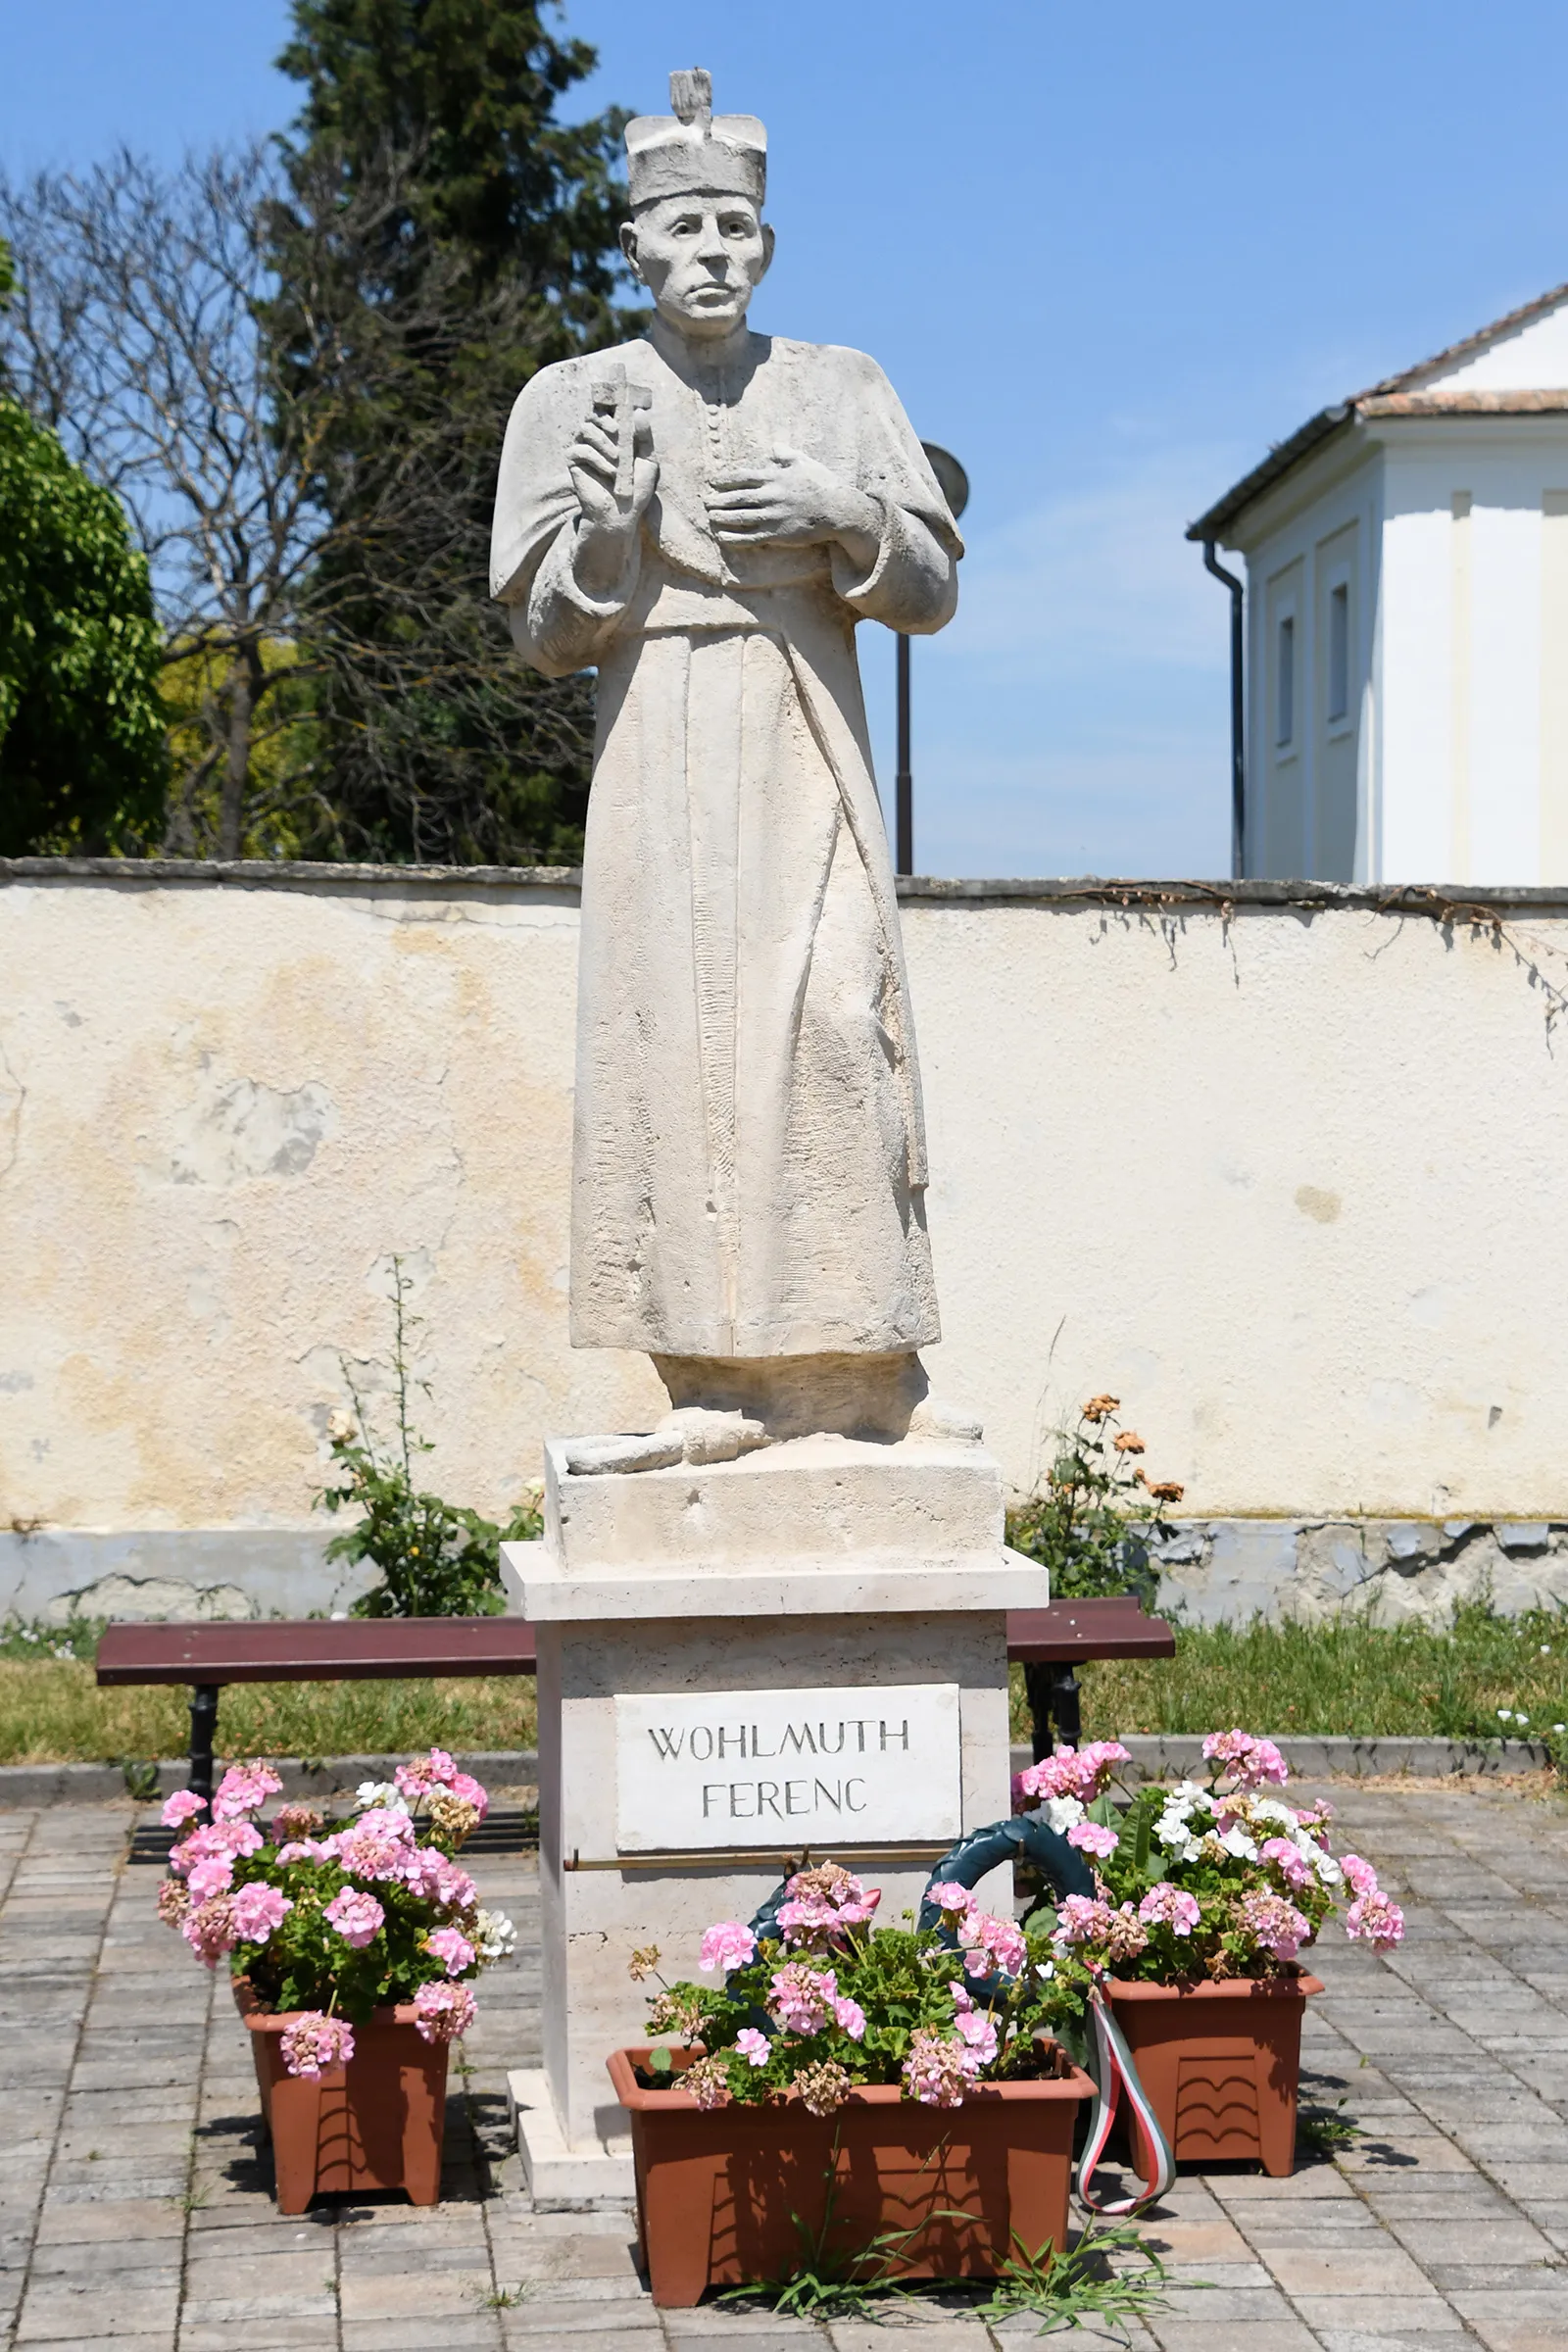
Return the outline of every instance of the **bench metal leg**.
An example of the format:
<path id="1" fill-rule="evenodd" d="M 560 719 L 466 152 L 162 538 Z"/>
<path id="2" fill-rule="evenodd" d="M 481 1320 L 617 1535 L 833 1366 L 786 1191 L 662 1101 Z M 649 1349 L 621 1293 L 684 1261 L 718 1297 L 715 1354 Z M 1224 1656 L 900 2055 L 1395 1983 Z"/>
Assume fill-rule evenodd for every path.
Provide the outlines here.
<path id="1" fill-rule="evenodd" d="M 1051 1755 L 1056 1744 L 1077 1746 L 1081 1740 L 1081 1691 L 1072 1664 L 1066 1661 L 1037 1661 L 1024 1664 L 1026 1692 L 1032 1718 L 1032 1752 L 1036 1763 Z"/>
<path id="2" fill-rule="evenodd" d="M 220 1685 L 200 1684 L 192 1687 L 189 1704 L 190 1728 L 190 1788 L 210 1803 L 214 1787 L 214 1749 Z"/>

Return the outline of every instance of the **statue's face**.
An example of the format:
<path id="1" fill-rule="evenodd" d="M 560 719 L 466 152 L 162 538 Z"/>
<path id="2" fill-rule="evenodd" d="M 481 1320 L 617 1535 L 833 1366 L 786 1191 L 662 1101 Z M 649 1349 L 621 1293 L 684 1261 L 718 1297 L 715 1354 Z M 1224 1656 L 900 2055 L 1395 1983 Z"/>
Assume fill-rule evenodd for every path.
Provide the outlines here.
<path id="1" fill-rule="evenodd" d="M 636 275 L 647 286 L 662 317 L 682 334 L 697 339 L 721 337 L 743 320 L 753 292 L 765 273 L 773 254 L 773 233 L 748 199 L 733 196 L 698 193 L 657 200 L 620 230 L 622 248 Z"/>

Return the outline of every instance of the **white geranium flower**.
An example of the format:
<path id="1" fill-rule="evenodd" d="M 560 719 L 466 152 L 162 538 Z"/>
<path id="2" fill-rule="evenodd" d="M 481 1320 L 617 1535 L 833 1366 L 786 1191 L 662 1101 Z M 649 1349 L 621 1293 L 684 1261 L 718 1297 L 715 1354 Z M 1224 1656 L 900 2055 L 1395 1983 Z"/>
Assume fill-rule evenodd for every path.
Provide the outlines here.
<path id="1" fill-rule="evenodd" d="M 475 1916 L 475 1944 L 481 1957 L 487 1964 L 510 1957 L 515 1946 L 515 1930 L 513 1922 L 505 1915 L 480 1909 Z"/>
<path id="2" fill-rule="evenodd" d="M 1305 1849 L 1308 1858 L 1314 1865 L 1320 1884 L 1326 1887 L 1334 1887 L 1343 1884 L 1344 1874 L 1339 1862 L 1325 1849 L 1309 1844 Z"/>
<path id="3" fill-rule="evenodd" d="M 1046 1797 L 1042 1807 L 1052 1829 L 1060 1835 L 1084 1820 L 1086 1808 L 1079 1798 L 1067 1795 Z"/>
<path id="4" fill-rule="evenodd" d="M 356 1791 L 356 1807 L 360 1810 L 381 1809 L 407 1811 L 407 1804 L 395 1784 L 367 1781 L 359 1786 Z"/>
<path id="5" fill-rule="evenodd" d="M 1243 1825 L 1236 1823 L 1216 1839 L 1226 1852 L 1234 1857 L 1250 1861 L 1258 1860 L 1259 1849 Z"/>
<path id="6" fill-rule="evenodd" d="M 1254 1820 L 1279 1824 L 1286 1833 L 1294 1835 L 1298 1827 L 1294 1809 L 1279 1800 L 1266 1797 L 1255 1797 L 1250 1800 L 1250 1811 Z"/>

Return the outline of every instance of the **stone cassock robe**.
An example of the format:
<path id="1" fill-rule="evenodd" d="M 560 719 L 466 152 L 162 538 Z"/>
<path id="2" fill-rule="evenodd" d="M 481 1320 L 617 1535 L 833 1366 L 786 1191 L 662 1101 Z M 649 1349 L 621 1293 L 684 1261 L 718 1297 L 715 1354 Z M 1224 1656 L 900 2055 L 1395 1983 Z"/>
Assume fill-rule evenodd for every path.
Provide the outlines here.
<path id="1" fill-rule="evenodd" d="M 497 494 L 492 571 L 523 659 L 551 677 L 598 664 L 598 728 L 583 878 L 570 1274 L 572 1344 L 715 1358 L 908 1350 L 940 1337 L 923 1196 L 926 1174 L 919 1077 L 888 846 L 874 788 L 853 628 L 864 616 L 911 633 L 939 629 L 955 611 L 960 539 L 919 445 L 882 370 L 860 353 L 751 335 L 747 353 L 724 371 L 686 369 L 645 341 L 544 368 L 521 393 L 509 423 Z M 659 481 L 634 559 L 612 597 L 585 597 L 568 563 L 577 509 L 565 458 L 600 382 L 619 373 L 649 392 Z M 705 513 L 705 484 L 717 470 L 787 450 L 813 458 L 874 498 L 883 516 L 879 554 L 863 577 L 839 546 L 719 549 Z"/>

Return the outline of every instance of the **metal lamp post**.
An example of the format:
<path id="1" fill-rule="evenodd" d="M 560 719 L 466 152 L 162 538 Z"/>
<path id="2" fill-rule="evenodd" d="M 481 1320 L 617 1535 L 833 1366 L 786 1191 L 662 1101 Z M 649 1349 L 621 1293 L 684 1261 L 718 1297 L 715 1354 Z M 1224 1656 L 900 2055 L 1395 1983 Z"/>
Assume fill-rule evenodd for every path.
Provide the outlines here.
<path id="1" fill-rule="evenodd" d="M 902 875 L 913 874 L 913 832 L 910 694 L 910 640 L 906 634 L 897 633 L 896 871 Z M 956 458 L 937 444 L 921 443 L 954 518 L 961 516 L 969 497 L 968 475 Z"/>

